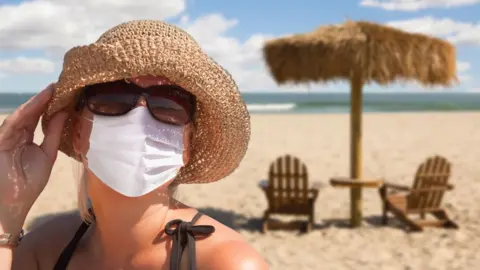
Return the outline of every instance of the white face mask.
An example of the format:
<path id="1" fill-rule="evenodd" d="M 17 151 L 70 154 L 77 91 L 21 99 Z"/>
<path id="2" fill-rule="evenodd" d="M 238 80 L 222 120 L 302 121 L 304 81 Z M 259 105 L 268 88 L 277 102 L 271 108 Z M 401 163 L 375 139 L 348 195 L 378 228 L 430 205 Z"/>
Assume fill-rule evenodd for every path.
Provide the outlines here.
<path id="1" fill-rule="evenodd" d="M 86 157 L 89 169 L 105 184 L 117 192 L 129 197 L 136 197 L 144 195 L 154 190 L 175 177 L 183 164 L 183 143 L 184 127 L 171 125 L 155 120 L 146 107 L 141 106 L 132 110 L 125 115 L 112 117 L 108 116 L 94 115 L 89 148 Z"/>

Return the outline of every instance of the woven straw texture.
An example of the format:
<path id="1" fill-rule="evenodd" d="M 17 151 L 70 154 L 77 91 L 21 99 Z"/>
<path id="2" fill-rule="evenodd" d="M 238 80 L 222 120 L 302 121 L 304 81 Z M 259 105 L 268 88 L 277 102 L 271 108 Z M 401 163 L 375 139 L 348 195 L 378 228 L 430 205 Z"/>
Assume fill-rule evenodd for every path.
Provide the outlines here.
<path id="1" fill-rule="evenodd" d="M 42 118 L 42 128 L 46 128 L 51 117 L 60 110 L 67 110 L 73 113 L 73 108 L 81 89 L 87 85 L 124 79 L 144 75 L 163 76 L 194 94 L 197 98 L 197 109 L 195 123 L 197 128 L 192 141 L 191 159 L 187 165 L 182 168 L 174 181 L 179 184 L 192 183 L 205 183 L 220 180 L 234 171 L 238 166 L 246 152 L 250 136 L 250 118 L 245 104 L 231 75 L 204 53 L 194 39 L 182 29 L 164 22 L 149 20 L 138 20 L 124 23 L 114 27 L 106 32 L 94 43 L 87 46 L 74 47 L 65 54 L 63 68 L 56 85 L 56 90 L 46 112 Z M 66 123 L 60 149 L 65 154 L 78 160 L 81 158 L 72 149 L 72 117 Z"/>
<path id="2" fill-rule="evenodd" d="M 390 27 L 363 21 L 348 21 L 342 25 L 331 25 L 321 27 L 310 33 L 298 34 L 269 41 L 265 44 L 263 54 L 270 71 L 277 83 L 282 84 L 290 82 L 298 83 L 319 82 L 340 79 L 351 79 L 352 71 L 360 74 L 365 83 L 375 82 L 382 85 L 403 80 L 416 80 L 427 86 L 438 84 L 447 86 L 457 81 L 456 70 L 455 47 L 443 40 L 420 34 L 409 33 Z"/>

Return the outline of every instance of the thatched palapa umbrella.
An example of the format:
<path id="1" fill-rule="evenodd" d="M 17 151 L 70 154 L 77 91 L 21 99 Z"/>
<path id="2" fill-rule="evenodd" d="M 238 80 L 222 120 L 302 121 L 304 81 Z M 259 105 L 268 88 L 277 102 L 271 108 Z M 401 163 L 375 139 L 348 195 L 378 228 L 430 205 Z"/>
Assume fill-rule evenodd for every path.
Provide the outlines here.
<path id="1" fill-rule="evenodd" d="M 348 21 L 342 25 L 331 25 L 321 27 L 310 33 L 298 34 L 269 41 L 265 44 L 263 53 L 270 71 L 277 83 L 284 84 L 289 82 L 298 83 L 321 82 L 338 79 L 345 79 L 350 81 L 351 87 L 351 152 L 350 178 L 360 180 L 362 176 L 361 147 L 362 88 L 364 84 L 374 82 L 384 85 L 401 80 L 415 80 L 426 86 L 439 85 L 447 86 L 457 81 L 456 70 L 455 47 L 443 40 L 420 34 L 409 33 L 390 27 L 363 21 Z M 360 226 L 362 217 L 361 203 L 362 191 L 359 186 L 351 188 L 351 217 L 352 227 Z"/>

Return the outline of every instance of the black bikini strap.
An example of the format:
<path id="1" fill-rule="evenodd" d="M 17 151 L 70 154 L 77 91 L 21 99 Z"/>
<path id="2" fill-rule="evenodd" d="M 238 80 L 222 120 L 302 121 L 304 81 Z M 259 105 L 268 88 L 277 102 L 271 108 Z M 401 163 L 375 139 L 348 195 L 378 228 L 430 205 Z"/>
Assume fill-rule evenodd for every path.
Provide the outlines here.
<path id="1" fill-rule="evenodd" d="M 54 270 L 63 270 L 67 269 L 69 262 L 75 251 L 77 245 L 80 240 L 89 227 L 90 225 L 89 223 L 83 222 L 78 229 L 74 236 L 62 252 L 57 261 L 57 262 L 54 267 Z"/>
<path id="2" fill-rule="evenodd" d="M 189 270 L 196 270 L 196 261 L 195 236 L 207 236 L 211 234 L 216 230 L 212 225 L 194 225 L 202 215 L 199 211 L 197 213 L 193 218 L 191 222 L 186 222 L 179 219 L 172 220 L 166 224 L 165 229 L 166 234 L 172 236 L 173 242 L 170 263 L 170 270 L 179 270 L 182 256 L 186 246 L 188 251 Z M 83 222 L 78 229 L 74 236 L 62 252 L 57 261 L 54 267 L 54 270 L 66 270 L 68 265 L 72 257 L 78 244 L 90 225 L 89 223 Z"/>
<path id="3" fill-rule="evenodd" d="M 188 250 L 188 254 L 189 270 L 196 270 L 196 259 L 195 240 L 195 236 L 207 236 L 211 234 L 215 231 L 214 227 L 210 225 L 198 225 L 194 226 L 195 222 L 203 215 L 199 212 L 193 217 L 192 222 L 186 222 L 179 219 L 172 220 L 166 224 L 165 229 L 166 234 L 172 236 L 173 241 L 171 254 L 170 261 L 170 270 L 180 270 L 181 257 L 186 246 Z"/>

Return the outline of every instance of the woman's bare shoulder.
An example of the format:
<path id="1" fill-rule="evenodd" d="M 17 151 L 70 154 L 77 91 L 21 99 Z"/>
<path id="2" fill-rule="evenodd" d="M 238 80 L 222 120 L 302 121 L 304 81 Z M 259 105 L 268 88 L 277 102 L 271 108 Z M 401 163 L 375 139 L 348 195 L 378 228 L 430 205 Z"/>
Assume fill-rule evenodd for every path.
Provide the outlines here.
<path id="1" fill-rule="evenodd" d="M 230 241 L 223 241 L 211 249 L 203 267 L 204 269 L 221 270 L 267 270 L 270 268 L 262 257 L 251 245 L 244 241 L 237 241 L 234 240 Z"/>
<path id="2" fill-rule="evenodd" d="M 261 256 L 246 240 L 241 234 L 211 217 L 205 215 L 196 223 L 199 225 L 211 225 L 215 227 L 215 231 L 209 238 L 209 242 L 202 243 L 204 248 L 203 250 L 199 250 L 199 263 L 201 268 L 207 269 L 250 270 L 267 270 L 268 266 Z"/>
<path id="3" fill-rule="evenodd" d="M 27 227 L 28 232 L 17 249 L 14 256 L 14 260 L 22 260 L 22 253 L 28 252 L 33 254 L 37 261 L 39 269 L 52 269 L 64 247 L 71 240 L 82 221 L 77 211 L 69 211 L 71 212 L 66 212 L 51 214 L 36 218 Z"/>

